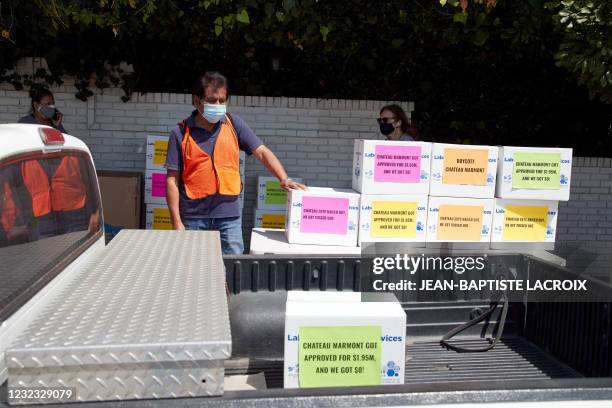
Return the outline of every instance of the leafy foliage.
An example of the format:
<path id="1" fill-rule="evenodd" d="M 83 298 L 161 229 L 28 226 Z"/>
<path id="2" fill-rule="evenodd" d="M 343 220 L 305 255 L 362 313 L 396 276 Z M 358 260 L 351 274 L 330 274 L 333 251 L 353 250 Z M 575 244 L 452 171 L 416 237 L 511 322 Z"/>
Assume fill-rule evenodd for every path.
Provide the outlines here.
<path id="1" fill-rule="evenodd" d="M 610 80 L 609 61 L 609 8 L 604 1 L 548 2 L 538 1 L 452 0 L 433 2 L 392 0 L 383 2 L 357 0 L 350 2 L 306 0 L 81 0 L 77 1 L 7 0 L 0 9 L 0 79 L 18 86 L 58 82 L 64 72 L 77 77 L 77 98 L 86 99 L 92 87 L 123 86 L 126 101 L 134 91 L 147 92 L 157 91 L 188 92 L 191 80 L 203 70 L 219 70 L 229 77 L 232 94 L 416 101 L 414 119 L 423 139 L 456 142 L 574 146 L 579 154 L 612 155 L 612 119 L 609 105 Z M 51 71 L 25 80 L 9 73 L 15 61 L 24 56 L 45 57 Z M 561 13 L 572 11 L 565 20 Z"/>

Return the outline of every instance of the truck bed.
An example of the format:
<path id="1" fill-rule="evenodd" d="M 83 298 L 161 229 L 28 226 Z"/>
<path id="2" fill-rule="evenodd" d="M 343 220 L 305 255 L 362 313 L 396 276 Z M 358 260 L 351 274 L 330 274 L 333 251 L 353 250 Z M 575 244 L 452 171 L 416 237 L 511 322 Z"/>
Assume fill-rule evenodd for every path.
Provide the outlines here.
<path id="1" fill-rule="evenodd" d="M 583 377 L 580 374 L 521 337 L 508 337 L 503 339 L 490 352 L 460 353 L 444 349 L 435 341 L 426 341 L 416 342 L 407 346 L 406 351 L 405 384 L 447 383 L 451 382 L 462 383 L 478 383 L 484 381 L 540 380 Z M 226 376 L 264 373 L 267 388 L 283 388 L 283 360 L 244 359 L 231 359 L 225 362 Z M 468 347 L 473 347 L 477 344 L 483 345 L 481 340 L 460 340 L 456 343 Z"/>

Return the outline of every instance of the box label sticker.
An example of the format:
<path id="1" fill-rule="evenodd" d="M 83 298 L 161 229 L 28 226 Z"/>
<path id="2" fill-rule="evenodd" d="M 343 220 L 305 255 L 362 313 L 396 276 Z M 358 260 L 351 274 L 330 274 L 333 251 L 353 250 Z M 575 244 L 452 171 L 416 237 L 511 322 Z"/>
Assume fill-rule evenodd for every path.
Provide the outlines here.
<path id="1" fill-rule="evenodd" d="M 560 189 L 560 167 L 561 153 L 534 153 L 516 152 L 513 157 L 514 161 L 512 180 L 512 187 L 518 189 Z"/>
<path id="2" fill-rule="evenodd" d="M 421 150 L 421 146 L 405 146 L 375 145 L 374 182 L 416 183 L 420 183 Z"/>
<path id="3" fill-rule="evenodd" d="M 152 173 L 152 184 L 151 195 L 154 197 L 166 197 L 166 173 Z"/>
<path id="4" fill-rule="evenodd" d="M 468 185 L 475 185 L 482 186 L 486 185 L 487 180 L 488 160 L 488 155 L 489 151 L 486 149 L 464 149 L 446 148 L 444 151 L 443 175 L 442 180 L 443 184 Z"/>
<path id="5" fill-rule="evenodd" d="M 153 163 L 157 165 L 164 165 L 166 161 L 167 150 L 168 142 L 167 140 L 156 140 L 153 145 Z"/>
<path id="6" fill-rule="evenodd" d="M 371 237 L 407 237 L 411 238 L 416 237 L 417 202 L 397 201 L 373 201 L 371 213 Z"/>
<path id="7" fill-rule="evenodd" d="M 300 227 L 300 231 L 304 233 L 314 233 L 331 234 L 346 235 L 348 230 L 348 221 L 349 199 L 345 198 L 322 197 L 310 196 L 304 196 L 302 200 L 302 207 Z"/>
<path id="8" fill-rule="evenodd" d="M 458 205 L 444 204 L 439 207 L 437 240 L 442 241 L 480 241 L 483 221 L 483 206 L 471 205 Z"/>
<path id="9" fill-rule="evenodd" d="M 379 385 L 381 381 L 381 338 L 382 331 L 380 326 L 329 326 L 325 327 L 299 327 L 299 387 L 325 387 Z"/>
<path id="10" fill-rule="evenodd" d="M 157 230 L 172 230 L 172 225 L 170 216 L 170 212 L 168 208 L 153 208 L 153 212 L 152 229 Z"/>
<path id="11" fill-rule="evenodd" d="M 262 214 L 262 228 L 277 229 L 285 229 L 285 214 Z"/>
<path id="12" fill-rule="evenodd" d="M 548 206 L 542 206 L 506 205 L 505 209 L 504 220 L 504 226 L 502 238 L 505 241 L 544 241 L 546 238 L 546 230 L 548 219 Z"/>
<path id="13" fill-rule="evenodd" d="M 265 188 L 265 196 L 264 200 L 265 204 L 278 204 L 283 205 L 287 203 L 287 195 L 285 191 L 281 187 L 279 181 L 266 181 Z"/>

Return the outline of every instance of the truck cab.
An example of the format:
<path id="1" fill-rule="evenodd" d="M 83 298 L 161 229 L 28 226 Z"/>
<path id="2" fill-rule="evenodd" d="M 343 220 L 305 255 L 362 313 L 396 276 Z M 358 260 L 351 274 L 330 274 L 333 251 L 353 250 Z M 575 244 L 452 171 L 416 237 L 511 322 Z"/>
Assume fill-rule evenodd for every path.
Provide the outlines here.
<path id="1" fill-rule="evenodd" d="M 28 316 L 43 307 L 46 293 L 52 291 L 89 257 L 104 248 L 103 219 L 97 179 L 90 151 L 82 141 L 50 127 L 26 124 L 0 125 L 0 254 L 0 350 L 0 383 L 6 379 L 4 351 L 28 321 Z"/>

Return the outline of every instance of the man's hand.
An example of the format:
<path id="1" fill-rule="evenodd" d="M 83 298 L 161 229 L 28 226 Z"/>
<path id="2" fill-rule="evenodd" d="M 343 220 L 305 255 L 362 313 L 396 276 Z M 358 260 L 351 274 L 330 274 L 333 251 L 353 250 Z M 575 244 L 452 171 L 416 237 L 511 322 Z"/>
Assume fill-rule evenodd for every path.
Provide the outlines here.
<path id="1" fill-rule="evenodd" d="M 179 220 L 175 222 L 172 222 L 172 226 L 174 230 L 177 230 L 182 231 L 186 230 L 182 221 Z"/>
<path id="2" fill-rule="evenodd" d="M 295 181 L 289 178 L 288 178 L 283 181 L 281 181 L 280 185 L 282 189 L 288 192 L 291 190 L 307 190 L 307 186 L 298 182 Z"/>

